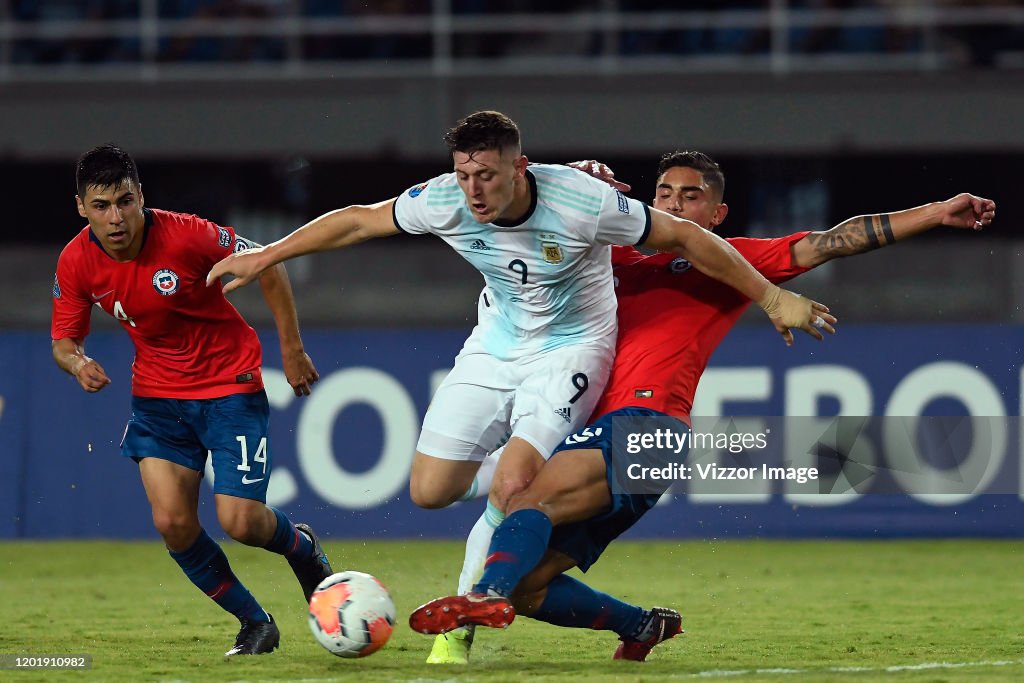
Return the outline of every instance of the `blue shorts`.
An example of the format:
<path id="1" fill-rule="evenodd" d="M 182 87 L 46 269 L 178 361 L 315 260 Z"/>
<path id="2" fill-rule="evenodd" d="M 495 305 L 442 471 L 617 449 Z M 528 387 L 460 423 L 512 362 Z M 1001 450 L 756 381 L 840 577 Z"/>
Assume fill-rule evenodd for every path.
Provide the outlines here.
<path id="1" fill-rule="evenodd" d="M 644 466 L 664 466 L 668 464 L 663 453 L 646 451 L 631 455 L 624 453 L 627 434 L 613 435 L 613 418 L 620 429 L 627 428 L 629 432 L 647 431 L 653 428 L 667 428 L 678 434 L 690 431 L 686 424 L 661 412 L 645 408 L 626 407 L 606 414 L 595 422 L 565 439 L 552 455 L 564 452 L 599 449 L 605 461 L 607 482 L 611 496 L 611 505 L 609 509 L 589 519 L 554 527 L 548 547 L 570 556 L 584 573 L 592 566 L 612 541 L 636 523 L 647 511 L 651 509 L 674 482 L 670 480 L 647 482 L 642 487 L 644 493 L 628 493 L 637 490 L 637 484 L 627 480 L 628 463 L 638 463 Z M 670 454 L 670 460 L 680 463 L 684 462 L 688 451 L 688 447 L 676 454 Z M 616 461 L 613 467 L 613 450 Z"/>
<path id="2" fill-rule="evenodd" d="M 272 467 L 268 443 L 269 405 L 266 393 L 262 391 L 234 394 L 221 398 L 189 400 L 183 399 L 132 397 L 132 411 L 121 446 L 122 455 L 133 458 L 137 462 L 148 457 L 166 460 L 203 473 L 208 455 L 212 455 L 215 492 L 265 502 Z"/>

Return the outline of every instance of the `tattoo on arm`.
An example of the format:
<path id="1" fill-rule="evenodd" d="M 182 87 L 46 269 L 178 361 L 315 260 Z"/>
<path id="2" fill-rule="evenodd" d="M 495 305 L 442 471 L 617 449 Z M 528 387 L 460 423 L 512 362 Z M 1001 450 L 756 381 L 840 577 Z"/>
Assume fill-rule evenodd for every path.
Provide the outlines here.
<path id="1" fill-rule="evenodd" d="M 864 219 L 864 230 L 868 243 L 868 250 L 873 250 L 881 247 L 877 233 L 877 228 L 874 215 Z"/>
<path id="2" fill-rule="evenodd" d="M 873 250 L 891 244 L 895 239 L 888 214 L 868 216 L 860 216 L 849 219 L 825 232 L 812 233 L 806 237 L 816 252 L 829 258 L 833 258 L 858 254 Z"/>
<path id="3" fill-rule="evenodd" d="M 881 214 L 879 217 L 881 222 L 881 227 L 886 241 L 882 245 L 890 244 L 895 241 L 890 221 L 888 214 Z"/>

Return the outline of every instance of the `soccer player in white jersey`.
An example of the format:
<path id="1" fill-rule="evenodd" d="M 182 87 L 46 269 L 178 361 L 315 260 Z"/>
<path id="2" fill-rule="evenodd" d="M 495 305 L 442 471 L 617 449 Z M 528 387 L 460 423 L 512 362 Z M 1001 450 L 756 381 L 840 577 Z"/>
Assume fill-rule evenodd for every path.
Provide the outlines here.
<path id="1" fill-rule="evenodd" d="M 771 285 L 726 242 L 692 222 L 654 210 L 583 173 L 563 166 L 531 165 L 522 153 L 518 126 L 504 114 L 487 110 L 467 116 L 445 135 L 455 170 L 413 187 L 395 198 L 368 206 L 355 205 L 327 213 L 268 246 L 232 255 L 213 266 L 208 283 L 230 273 L 236 278 L 224 286 L 225 293 L 254 280 L 266 268 L 299 255 L 343 247 L 403 232 L 439 235 L 482 273 L 486 285 L 479 302 L 479 321 L 427 410 L 413 462 L 410 483 L 411 500 L 423 508 L 442 508 L 456 501 L 470 488 L 483 458 L 504 443 L 504 450 L 490 487 L 491 502 L 501 510 L 509 497 L 526 487 L 557 443 L 585 423 L 603 389 L 611 368 L 617 331 L 609 245 L 641 245 L 685 257 L 694 267 L 760 303 L 788 344 L 792 342 L 791 327 L 817 336 L 812 323 L 826 307 Z"/>

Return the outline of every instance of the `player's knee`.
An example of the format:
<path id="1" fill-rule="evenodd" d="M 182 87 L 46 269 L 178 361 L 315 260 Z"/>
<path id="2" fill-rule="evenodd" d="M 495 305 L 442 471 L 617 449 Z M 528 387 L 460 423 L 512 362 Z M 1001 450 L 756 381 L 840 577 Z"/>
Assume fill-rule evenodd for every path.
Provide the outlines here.
<path id="1" fill-rule="evenodd" d="M 520 510 L 527 509 L 536 509 L 544 511 L 550 516 L 550 510 L 559 508 L 565 501 L 568 495 L 572 493 L 571 489 L 559 486 L 553 487 L 530 486 L 510 496 L 505 508 L 506 515 Z"/>
<path id="2" fill-rule="evenodd" d="M 528 487 L 510 496 L 503 508 L 507 515 L 522 509 L 538 509 L 539 501 L 534 492 Z"/>
<path id="3" fill-rule="evenodd" d="M 199 525 L 194 516 L 184 512 L 153 510 L 153 523 L 155 528 L 161 536 L 168 547 L 175 550 L 183 550 L 195 540 L 199 530 Z"/>
<path id="4" fill-rule="evenodd" d="M 460 494 L 451 492 L 447 487 L 435 485 L 421 478 L 410 478 L 410 497 L 414 504 L 424 509 L 438 509 L 447 507 L 456 501 Z"/>
<path id="5" fill-rule="evenodd" d="M 218 516 L 222 528 L 234 541 L 248 545 L 263 545 L 264 539 L 262 520 L 244 509 L 225 511 L 218 510 Z"/>
<path id="6" fill-rule="evenodd" d="M 514 500 L 525 495 L 532 479 L 532 477 L 525 475 L 516 475 L 496 480 L 492 485 L 490 495 L 490 499 L 493 504 L 501 510 L 507 512 L 510 508 L 510 503 Z"/>

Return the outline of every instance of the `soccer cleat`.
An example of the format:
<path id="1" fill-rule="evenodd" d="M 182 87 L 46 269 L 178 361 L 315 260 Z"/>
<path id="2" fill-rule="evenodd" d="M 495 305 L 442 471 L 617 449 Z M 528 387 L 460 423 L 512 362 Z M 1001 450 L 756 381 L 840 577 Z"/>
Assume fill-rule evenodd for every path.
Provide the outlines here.
<path id="1" fill-rule="evenodd" d="M 268 614 L 270 621 L 256 621 L 244 618 L 240 619 L 241 627 L 233 647 L 225 653 L 225 657 L 240 655 L 252 655 L 270 653 L 279 646 L 280 632 L 272 616 Z"/>
<path id="2" fill-rule="evenodd" d="M 468 664 L 469 654 L 472 645 L 474 626 L 470 624 L 462 628 L 456 629 L 448 633 L 440 634 L 436 636 L 431 652 L 426 660 L 427 664 Z"/>
<path id="3" fill-rule="evenodd" d="M 681 626 L 681 615 L 672 609 L 660 607 L 653 607 L 647 621 L 640 633 L 648 637 L 639 640 L 625 637 L 620 638 L 621 642 L 612 659 L 620 660 L 645 661 L 647 656 L 655 646 L 683 632 Z"/>
<path id="4" fill-rule="evenodd" d="M 409 624 L 414 631 L 426 634 L 441 634 L 450 632 L 461 626 L 472 624 L 495 628 L 505 628 L 515 619 L 515 610 L 507 598 L 477 593 L 469 593 L 464 595 L 438 598 L 419 607 L 410 615 Z"/>
<path id="5" fill-rule="evenodd" d="M 302 588 L 306 602 L 309 603 L 316 587 L 325 579 L 331 576 L 333 572 L 329 561 L 320 544 L 316 535 L 308 524 L 299 523 L 294 525 L 298 531 L 307 534 L 312 541 L 313 552 L 310 557 L 295 559 L 288 557 L 288 562 L 292 569 Z"/>

